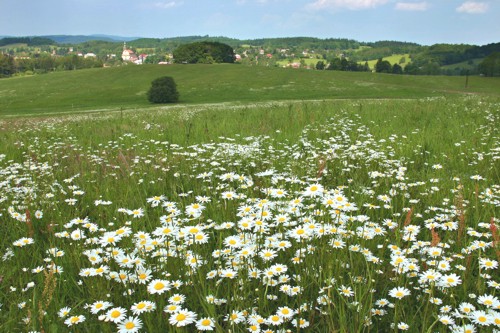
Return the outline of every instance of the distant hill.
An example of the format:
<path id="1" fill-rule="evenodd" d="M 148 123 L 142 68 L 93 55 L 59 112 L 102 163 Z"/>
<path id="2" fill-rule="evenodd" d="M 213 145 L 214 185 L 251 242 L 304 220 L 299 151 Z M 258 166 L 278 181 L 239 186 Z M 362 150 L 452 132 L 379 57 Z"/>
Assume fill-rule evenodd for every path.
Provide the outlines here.
<path id="1" fill-rule="evenodd" d="M 1 39 L 0 40 L 0 47 L 12 44 L 25 44 L 28 46 L 32 46 L 51 45 L 55 43 L 52 39 L 45 37 L 40 37 L 5 37 Z"/>
<path id="2" fill-rule="evenodd" d="M 77 44 L 96 40 L 100 41 L 117 42 L 122 42 L 126 41 L 126 42 L 140 38 L 141 37 L 127 37 L 110 35 L 98 34 L 93 35 L 54 35 L 40 36 L 42 37 L 50 39 L 60 44 Z"/>

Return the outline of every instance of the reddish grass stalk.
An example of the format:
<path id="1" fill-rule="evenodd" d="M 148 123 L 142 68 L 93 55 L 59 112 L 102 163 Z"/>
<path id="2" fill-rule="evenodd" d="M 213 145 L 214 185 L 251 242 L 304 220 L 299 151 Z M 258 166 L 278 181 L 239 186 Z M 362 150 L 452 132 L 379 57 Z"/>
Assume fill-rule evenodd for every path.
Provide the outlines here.
<path id="1" fill-rule="evenodd" d="M 26 209 L 25 213 L 26 215 L 26 223 L 28 227 L 28 235 L 31 239 L 33 237 L 34 233 L 34 228 L 32 222 L 31 215 L 29 209 Z"/>
<path id="2" fill-rule="evenodd" d="M 435 231 L 434 227 L 432 228 L 431 229 L 431 236 L 432 234 L 431 246 L 435 246 L 439 244 L 441 240 L 439 234 Z"/>
<path id="3" fill-rule="evenodd" d="M 492 234 L 493 240 L 493 248 L 495 249 L 497 258 L 500 262 L 500 248 L 498 248 L 500 243 L 500 235 L 497 227 L 496 226 L 494 217 L 491 217 L 490 222 L 490 226 L 489 228 Z"/>
<path id="4" fill-rule="evenodd" d="M 404 224 L 404 226 L 408 226 L 411 222 L 412 215 L 414 210 L 414 207 L 412 207 L 408 212 L 405 219 Z"/>
<path id="5" fill-rule="evenodd" d="M 318 172 L 317 173 L 317 178 L 320 178 L 323 174 L 324 170 L 326 167 L 326 160 L 319 160 Z"/>

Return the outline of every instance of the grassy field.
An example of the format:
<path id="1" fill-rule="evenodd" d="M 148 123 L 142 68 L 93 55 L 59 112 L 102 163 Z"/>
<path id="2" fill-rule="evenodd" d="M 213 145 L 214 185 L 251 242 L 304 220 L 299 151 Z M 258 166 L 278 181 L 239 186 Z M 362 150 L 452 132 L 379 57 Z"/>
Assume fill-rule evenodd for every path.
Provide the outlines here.
<path id="1" fill-rule="evenodd" d="M 441 68 L 446 69 L 464 68 L 465 69 L 472 69 L 479 65 L 484 59 L 485 58 L 476 58 L 471 61 L 467 61 L 456 63 L 454 64 L 441 66 Z"/>
<path id="2" fill-rule="evenodd" d="M 317 66 L 316 65 L 319 61 L 323 61 L 326 65 L 327 61 L 325 59 L 311 58 L 302 58 L 304 59 L 298 58 L 296 58 L 291 62 L 287 60 L 277 61 L 277 65 L 281 66 L 282 67 L 290 65 L 292 63 L 300 63 L 301 60 L 304 60 L 304 63 L 309 66 L 313 67 Z"/>
<path id="3" fill-rule="evenodd" d="M 0 312 L 0 332 L 160 332 L 183 333 L 201 331 L 228 332 L 423 332 L 497 332 L 500 325 L 500 224 L 500 79 L 470 77 L 468 89 L 460 77 L 420 77 L 221 65 L 217 66 L 136 66 L 78 71 L 0 80 Z M 144 97 L 152 79 L 166 74 L 175 77 L 183 102 L 167 106 L 151 106 Z"/>
<path id="4" fill-rule="evenodd" d="M 351 73 L 331 71 L 299 70 L 287 70 L 279 68 L 250 67 L 237 65 L 175 65 L 171 66 L 151 65 L 142 66 L 125 66 L 118 68 L 93 69 L 70 72 L 58 72 L 42 75 L 4 79 L 0 79 L 0 116 L 32 115 L 92 110 L 129 109 L 153 107 L 146 99 L 146 93 L 150 86 L 152 80 L 160 76 L 169 75 L 175 79 L 180 93 L 181 104 L 195 104 L 204 103 L 270 101 L 275 100 L 307 100 L 387 98 L 415 98 L 445 96 L 467 93 L 486 95 L 497 95 L 500 90 L 500 78 L 469 77 L 469 88 L 464 88 L 465 81 L 463 77 L 414 76 L 388 75 L 372 73 Z"/>
<path id="5" fill-rule="evenodd" d="M 409 54 L 394 54 L 394 55 L 387 57 L 381 58 L 384 60 L 388 61 L 392 64 L 390 65 L 398 64 L 403 68 L 409 63 L 411 62 L 411 59 Z M 376 60 L 372 60 L 368 61 L 368 64 L 371 69 L 374 70 L 376 64 L 378 60 L 379 59 L 374 59 Z M 405 62 L 400 64 L 400 61 L 403 57 L 407 59 Z M 359 62 L 359 64 L 363 64 L 366 62 Z"/>
<path id="6" fill-rule="evenodd" d="M 498 98 L 481 95 L 446 94 L 442 97 L 404 99 L 259 102 L 208 105 L 182 105 L 175 107 L 39 117 L 5 118 L 0 121 L 0 257 L 0 332 L 191 332 L 209 330 L 219 332 L 418 332 L 492 332 L 500 325 L 499 274 L 500 139 Z M 438 93 L 415 78 L 406 78 L 422 86 L 415 93 L 441 94 L 460 82 L 445 78 L 432 78 L 448 84 Z M 140 83 L 134 68 L 114 72 L 136 92 Z M 203 87 L 181 79 L 181 67 L 154 67 L 155 75 L 175 71 L 188 99 L 188 86 Z M 72 76 L 94 74 L 93 85 L 108 86 L 102 71 L 81 72 Z M 360 80 L 379 80 L 390 87 L 391 76 L 353 76 Z M 285 71 L 289 81 L 295 75 L 319 77 L 328 73 Z M 54 75 L 9 80 L 13 83 L 59 77 Z M 350 94 L 377 98 L 359 86 Z M 339 73 L 331 73 L 332 84 L 338 84 Z M 252 80 L 235 74 L 233 82 Z M 194 67 L 201 73 L 215 67 Z M 271 71 L 261 70 L 276 84 Z M 224 94 L 216 85 L 211 81 L 215 93 Z M 122 92 L 107 91 L 108 95 L 122 96 Z M 209 75 L 200 73 L 207 85 Z M 40 104 L 42 110 L 58 111 Z M 248 100 L 253 94 L 240 92 Z"/>

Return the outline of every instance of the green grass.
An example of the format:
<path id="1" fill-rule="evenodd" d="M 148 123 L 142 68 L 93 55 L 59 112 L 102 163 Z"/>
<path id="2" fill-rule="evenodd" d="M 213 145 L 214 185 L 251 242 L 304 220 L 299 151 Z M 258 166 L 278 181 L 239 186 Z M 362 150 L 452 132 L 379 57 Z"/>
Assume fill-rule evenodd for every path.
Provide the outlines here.
<path id="1" fill-rule="evenodd" d="M 368 73 L 352 73 L 332 71 L 299 70 L 231 65 L 143 65 L 93 69 L 65 72 L 58 72 L 42 75 L 8 78 L 0 80 L 0 116 L 55 114 L 91 110 L 112 110 L 144 108 L 154 107 L 147 101 L 146 93 L 155 78 L 166 75 L 173 77 L 178 86 L 181 104 L 219 103 L 223 102 L 244 103 L 258 101 L 289 100 L 367 99 L 400 98 L 417 98 L 467 94 L 471 93 L 498 96 L 500 89 L 500 78 L 469 77 L 469 87 L 464 89 L 464 78 L 458 77 L 426 76 L 409 76 Z"/>

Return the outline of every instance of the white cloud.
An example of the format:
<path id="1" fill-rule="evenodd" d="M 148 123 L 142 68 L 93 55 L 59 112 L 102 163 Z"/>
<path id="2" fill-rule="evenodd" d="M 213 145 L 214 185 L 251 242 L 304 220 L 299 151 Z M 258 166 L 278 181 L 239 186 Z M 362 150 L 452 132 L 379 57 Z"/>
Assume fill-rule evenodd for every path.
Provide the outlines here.
<path id="1" fill-rule="evenodd" d="M 183 3 L 183 1 L 165 1 L 161 2 L 157 2 L 154 4 L 154 8 L 155 7 L 163 9 L 167 9 L 182 5 Z"/>
<path id="2" fill-rule="evenodd" d="M 470 14 L 478 14 L 485 13 L 488 9 L 489 8 L 488 4 L 483 2 L 479 2 L 467 1 L 460 6 L 456 8 L 457 13 L 458 12 Z"/>
<path id="3" fill-rule="evenodd" d="M 423 11 L 427 10 L 429 6 L 427 2 L 418 2 L 414 3 L 404 2 L 397 2 L 395 8 L 396 10 L 407 11 Z"/>
<path id="4" fill-rule="evenodd" d="M 380 5 L 386 4 L 390 0 L 317 0 L 314 2 L 309 4 L 308 7 L 315 10 L 328 9 L 337 9 L 344 8 L 352 10 L 359 10 L 364 9 L 373 8 Z"/>

